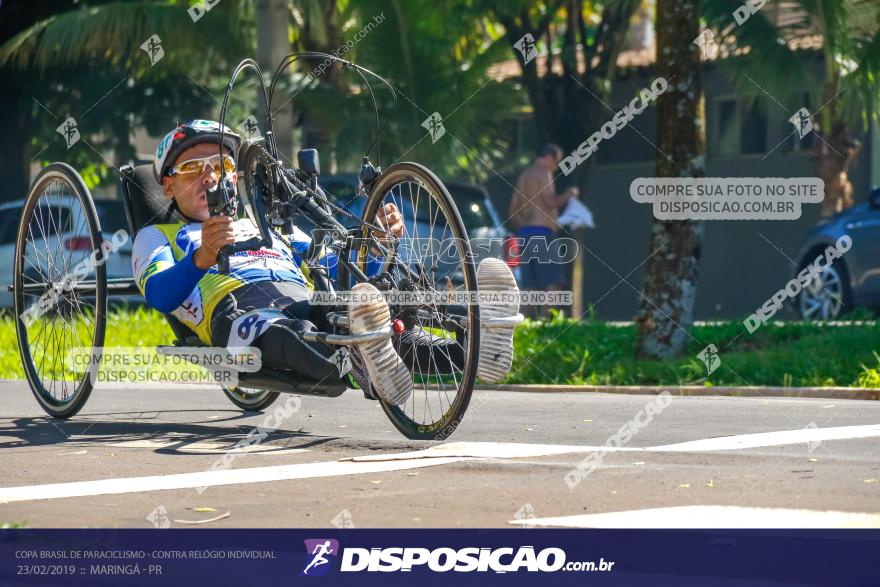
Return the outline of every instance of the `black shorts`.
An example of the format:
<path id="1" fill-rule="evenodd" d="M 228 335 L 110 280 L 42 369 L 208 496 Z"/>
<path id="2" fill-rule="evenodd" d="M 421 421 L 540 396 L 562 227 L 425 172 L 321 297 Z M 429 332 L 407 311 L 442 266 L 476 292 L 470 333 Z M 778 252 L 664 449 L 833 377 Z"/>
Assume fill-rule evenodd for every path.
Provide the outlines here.
<path id="1" fill-rule="evenodd" d="M 347 351 L 321 342 L 308 343 L 302 339 L 302 332 L 319 330 L 314 321 L 321 325 L 324 321 L 323 312 L 310 306 L 311 292 L 304 286 L 294 282 L 278 282 L 265 281 L 246 284 L 227 294 L 218 304 L 212 316 L 212 342 L 215 346 L 228 347 L 231 327 L 238 318 L 254 310 L 277 309 L 285 316 L 270 323 L 249 344 L 260 349 L 262 366 L 281 371 L 293 371 L 310 381 L 332 383 L 343 381 L 347 370 Z"/>
<path id="2" fill-rule="evenodd" d="M 216 346 L 227 347 L 231 328 L 236 319 L 253 310 L 276 308 L 288 317 L 273 323 L 251 343 L 262 351 L 262 365 L 275 369 L 293 370 L 317 380 L 338 379 L 338 347 L 321 343 L 306 343 L 298 335 L 304 331 L 329 330 L 322 307 L 309 305 L 311 293 L 302 285 L 291 282 L 272 282 L 266 281 L 243 285 L 225 296 L 215 309 L 212 319 L 212 343 Z M 395 348 L 412 371 L 428 374 L 447 373 L 463 369 L 465 350 L 455 339 L 437 337 L 420 330 L 409 330 L 391 339 Z"/>
<path id="3" fill-rule="evenodd" d="M 305 286 L 295 282 L 260 281 L 243 285 L 225 295 L 214 309 L 212 317 L 212 343 L 216 346 L 226 346 L 229 339 L 230 329 L 234 321 L 241 316 L 253 310 L 274 308 L 281 311 L 290 318 L 308 320 L 312 317 L 310 302 L 311 294 Z"/>

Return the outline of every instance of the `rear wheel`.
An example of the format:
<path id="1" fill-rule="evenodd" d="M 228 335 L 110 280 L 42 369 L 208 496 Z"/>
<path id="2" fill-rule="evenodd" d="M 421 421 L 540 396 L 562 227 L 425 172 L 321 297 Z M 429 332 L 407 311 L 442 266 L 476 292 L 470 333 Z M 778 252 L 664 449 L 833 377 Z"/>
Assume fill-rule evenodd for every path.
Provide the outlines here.
<path id="1" fill-rule="evenodd" d="M 281 394 L 277 392 L 241 387 L 223 388 L 223 392 L 232 403 L 241 409 L 247 411 L 262 411 L 269 407 Z"/>
<path id="2" fill-rule="evenodd" d="M 390 306 L 392 320 L 399 319 L 408 333 L 405 339 L 397 337 L 395 344 L 401 355 L 412 357 L 413 394 L 400 406 L 380 400 L 383 409 L 397 429 L 410 439 L 440 439 L 448 437 L 460 423 L 469 404 L 476 375 L 479 346 L 479 307 L 475 302 L 452 306 L 434 302 L 412 305 L 395 304 L 393 299 Z M 378 211 L 385 204 L 394 203 L 401 212 L 406 230 L 397 249 L 400 263 L 387 264 L 392 283 L 384 287 L 396 292 L 477 294 L 476 273 L 467 233 L 455 204 L 442 182 L 428 168 L 412 163 L 398 163 L 385 170 L 374 185 L 365 206 L 362 221 L 372 225 Z M 440 342 L 428 360 L 414 348 L 416 341 L 426 339 Z M 368 274 L 368 247 L 362 246 L 351 256 L 360 270 Z M 340 284 L 351 284 L 344 267 L 340 264 Z M 370 237 L 370 227 L 364 226 L 361 238 Z M 453 364 L 451 368 L 441 368 L 438 363 Z M 461 361 L 452 361 L 451 356 L 461 357 Z"/>
<path id="3" fill-rule="evenodd" d="M 42 170 L 35 180 L 25 203 L 17 236 L 14 269 L 14 297 L 17 338 L 24 371 L 32 391 L 43 409 L 53 417 L 67 418 L 76 414 L 85 404 L 96 380 L 104 344 L 107 305 L 105 261 L 99 222 L 90 192 L 74 169 L 63 163 L 53 163 Z"/>

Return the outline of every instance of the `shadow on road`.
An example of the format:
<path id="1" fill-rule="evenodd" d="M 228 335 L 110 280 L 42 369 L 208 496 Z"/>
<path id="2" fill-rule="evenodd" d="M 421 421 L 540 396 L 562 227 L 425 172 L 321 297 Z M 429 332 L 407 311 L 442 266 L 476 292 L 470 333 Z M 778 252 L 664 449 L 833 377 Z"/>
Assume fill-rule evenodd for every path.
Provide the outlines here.
<path id="1" fill-rule="evenodd" d="M 341 438 L 335 437 L 321 437 L 300 431 L 256 429 L 263 422 L 260 417 L 254 422 L 234 424 L 234 428 L 219 425 L 247 417 L 242 415 L 198 423 L 183 423 L 160 420 L 161 412 L 123 412 L 119 413 L 90 414 L 87 419 L 61 420 L 44 417 L 32 417 L 0 419 L 0 448 L 22 448 L 61 445 L 66 447 L 95 446 L 142 448 L 151 449 L 158 454 L 189 455 L 201 455 L 226 451 L 259 444 L 261 454 L 281 450 L 310 449 Z M 261 440 L 260 431 L 267 435 Z M 251 440 L 242 443 L 250 435 Z"/>

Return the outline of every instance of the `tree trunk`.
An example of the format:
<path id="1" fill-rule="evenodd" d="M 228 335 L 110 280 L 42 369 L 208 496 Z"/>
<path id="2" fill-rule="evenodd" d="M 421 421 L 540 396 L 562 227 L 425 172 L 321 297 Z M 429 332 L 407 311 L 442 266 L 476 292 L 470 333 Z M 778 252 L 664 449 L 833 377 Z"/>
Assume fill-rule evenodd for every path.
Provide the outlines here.
<path id="1" fill-rule="evenodd" d="M 860 151 L 860 142 L 852 137 L 847 123 L 843 120 L 838 119 L 831 122 L 831 133 L 820 132 L 824 141 L 816 141 L 817 159 L 817 175 L 823 180 L 825 187 L 825 195 L 819 217 L 827 218 L 853 205 L 853 187 L 848 176 L 848 170 Z"/>
<path id="2" fill-rule="evenodd" d="M 334 0 L 321 7 L 319 16 L 308 19 L 306 28 L 302 31 L 304 38 L 302 49 L 335 54 L 342 48 L 342 31 L 337 4 Z M 324 174 L 337 174 L 336 146 L 335 142 L 336 134 L 333 125 L 319 119 L 311 112 L 305 110 L 301 119 L 301 127 L 304 147 L 322 150 L 322 170 Z M 328 86 L 340 95 L 345 95 L 348 91 L 348 84 L 358 78 L 347 71 L 343 71 L 339 64 L 335 63 L 319 75 L 318 83 Z M 315 60 L 305 62 L 310 67 L 316 67 L 320 62 Z M 351 55 L 346 53 L 341 56 L 351 60 Z"/>
<path id="3" fill-rule="evenodd" d="M 29 140 L 31 135 L 27 129 L 31 118 L 28 105 L 24 104 L 21 94 L 22 79 L 19 74 L 4 70 L 5 81 L 0 86 L 0 127 L 3 131 L 0 135 L 0 185 L 4 187 L 0 195 L 0 202 L 26 198 L 29 181 L 29 158 L 28 154 L 31 150 Z"/>
<path id="4" fill-rule="evenodd" d="M 693 42 L 699 32 L 699 0 L 657 0 L 657 48 L 656 53 L 657 75 L 667 79 L 668 89 L 657 101 L 657 133 L 659 150 L 656 167 L 658 177 L 698 177 L 703 175 L 703 146 L 700 133 L 699 104 L 701 93 L 701 75 L 699 49 Z M 681 355 L 686 347 L 693 319 L 703 227 L 702 223 L 690 221 L 658 221 L 655 217 L 652 221 L 651 241 L 643 291 L 636 319 L 638 329 L 637 356 L 644 358 L 666 358 Z M 673 161 L 669 160 L 663 153 L 669 154 Z"/>
<path id="5" fill-rule="evenodd" d="M 817 134 L 823 140 L 815 141 L 817 175 L 823 180 L 825 187 L 825 194 L 820 212 L 820 218 L 827 218 L 853 205 L 853 188 L 848 176 L 848 171 L 860 149 L 860 143 L 852 137 L 838 97 L 841 91 L 842 72 L 830 38 L 825 38 L 823 43 L 824 73 L 822 102 L 825 106 L 819 115 Z M 826 17 L 823 3 L 818 3 L 823 29 L 828 30 Z"/>
<path id="6" fill-rule="evenodd" d="M 291 53 L 288 29 L 289 15 L 287 0 L 259 0 L 256 9 L 257 31 L 257 48 L 258 62 L 265 75 L 269 77 L 285 56 Z M 294 127 L 293 104 L 290 102 L 279 108 L 287 99 L 283 92 L 277 92 L 274 100 L 273 127 L 277 147 L 282 158 L 289 163 L 293 161 L 293 133 Z M 264 107 L 260 96 L 260 111 L 259 120 L 265 120 Z M 281 75 L 289 75 L 289 69 Z M 235 121 L 235 126 L 243 121 Z"/>

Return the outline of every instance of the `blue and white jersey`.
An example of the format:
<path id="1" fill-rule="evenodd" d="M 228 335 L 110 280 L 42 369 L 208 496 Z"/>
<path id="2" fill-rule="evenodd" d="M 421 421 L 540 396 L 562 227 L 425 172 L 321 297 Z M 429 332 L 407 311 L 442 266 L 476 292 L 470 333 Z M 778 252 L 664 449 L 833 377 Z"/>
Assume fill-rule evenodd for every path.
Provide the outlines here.
<path id="1" fill-rule="evenodd" d="M 137 233 L 133 247 L 132 261 L 135 281 L 150 305 L 162 311 L 171 313 L 194 331 L 206 343 L 210 343 L 210 324 L 213 311 L 221 299 L 228 293 L 245 284 L 263 281 L 296 282 L 313 289 L 308 268 L 303 259 L 310 245 L 310 237 L 296 227 L 289 241 L 272 234 L 272 245 L 255 251 L 242 251 L 229 256 L 229 272 L 223 275 L 215 265 L 206 271 L 195 267 L 191 256 L 201 244 L 201 223 L 154 224 Z M 183 284 L 188 285 L 186 298 L 180 303 L 180 293 L 166 283 L 159 287 L 147 287 L 156 276 L 177 265 L 182 265 L 173 285 Z M 236 241 L 243 241 L 260 234 L 251 219 L 241 219 L 232 223 Z M 335 271 L 335 257 L 329 255 L 322 261 Z"/>

